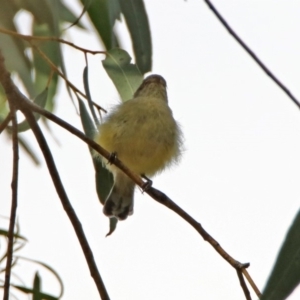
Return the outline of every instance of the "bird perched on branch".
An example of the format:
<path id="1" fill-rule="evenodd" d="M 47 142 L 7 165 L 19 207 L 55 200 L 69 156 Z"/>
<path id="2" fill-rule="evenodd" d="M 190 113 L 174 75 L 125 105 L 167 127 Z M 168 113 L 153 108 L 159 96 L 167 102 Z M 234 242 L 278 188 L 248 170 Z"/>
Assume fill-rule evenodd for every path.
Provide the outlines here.
<path id="1" fill-rule="evenodd" d="M 181 155 L 182 149 L 182 134 L 178 124 L 173 117 L 172 111 L 168 105 L 168 100 L 165 79 L 159 75 L 151 75 L 145 79 L 135 93 L 133 98 L 116 106 L 99 127 L 95 139 L 96 142 L 108 151 L 116 154 L 117 156 L 129 169 L 138 174 L 150 177 L 162 171 L 174 163 L 177 163 Z M 113 174 L 114 180 L 114 184 L 105 202 L 103 210 L 104 214 L 110 217 L 115 217 L 121 220 L 125 220 L 129 215 L 133 214 L 133 200 L 135 184 L 129 177 L 114 165 L 108 163 L 104 160 L 106 168 Z"/>

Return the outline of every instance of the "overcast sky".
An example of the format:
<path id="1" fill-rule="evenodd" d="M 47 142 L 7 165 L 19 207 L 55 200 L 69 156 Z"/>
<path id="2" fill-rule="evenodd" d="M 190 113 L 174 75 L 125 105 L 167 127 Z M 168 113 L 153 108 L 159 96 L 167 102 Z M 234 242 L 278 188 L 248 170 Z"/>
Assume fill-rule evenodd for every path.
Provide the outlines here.
<path id="1" fill-rule="evenodd" d="M 145 0 L 151 27 L 153 43 L 153 73 L 163 75 L 168 85 L 169 103 L 176 119 L 180 122 L 185 138 L 184 157 L 179 165 L 154 178 L 153 186 L 161 190 L 196 219 L 223 247 L 232 256 L 241 262 L 250 262 L 249 272 L 259 289 L 263 289 L 287 230 L 299 208 L 300 190 L 300 111 L 292 102 L 263 72 L 228 34 L 203 1 Z M 119 224 L 115 233 L 107 239 L 108 221 L 96 196 L 92 162 L 86 145 L 55 125 L 49 124 L 57 140 L 45 132 L 67 192 L 81 221 L 110 296 L 112 300 L 219 299 L 239 300 L 244 298 L 235 270 L 226 262 L 187 224 L 176 215 L 137 190 L 135 196 L 135 214 Z M 20 168 L 18 219 L 21 226 L 21 233 L 30 240 L 20 254 L 43 261 L 53 267 L 61 276 L 65 284 L 65 299 L 98 299 L 97 290 L 90 275 L 74 232 L 55 192 L 44 162 L 36 169 L 25 154 L 20 153 Z M 219 10 L 240 36 L 291 91 L 300 99 L 300 76 L 299 1 L 242 1 L 213 1 Z M 102 56 L 89 56 L 91 92 L 95 101 L 108 109 L 119 102 L 118 94 L 101 66 Z M 10 216 L 11 147 L 4 134 L 0 138 L 1 164 L 1 215 Z M 82 74 L 84 66 L 84 56 L 78 50 L 63 46 L 69 79 L 82 90 Z M 80 129 L 80 121 L 63 85 L 61 83 L 55 113 Z M 71 28 L 65 38 L 76 44 L 94 50 L 102 49 L 91 28 L 88 32 Z M 18 273 L 29 285 L 36 268 L 21 262 Z M 55 294 L 59 290 L 55 280 L 42 271 L 44 291 Z M 125 33 L 122 43 L 125 49 L 132 52 L 129 40 L 123 24 L 117 24 L 117 29 Z M 30 132 L 24 134 L 34 148 L 38 147 Z M 300 299 L 299 288 L 289 299 Z M 7 221 L 0 220 L 1 229 L 7 225 Z M 81 11 L 76 4 L 74 12 Z M 19 20 L 29 20 L 24 15 Z M 70 8 L 74 1 L 69 0 Z"/>

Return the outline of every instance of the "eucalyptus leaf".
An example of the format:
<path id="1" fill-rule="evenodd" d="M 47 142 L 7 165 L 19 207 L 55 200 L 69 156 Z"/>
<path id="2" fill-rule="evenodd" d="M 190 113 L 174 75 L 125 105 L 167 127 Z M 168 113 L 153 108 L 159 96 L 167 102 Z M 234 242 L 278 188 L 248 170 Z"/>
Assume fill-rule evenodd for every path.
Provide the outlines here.
<path id="1" fill-rule="evenodd" d="M 300 210 L 289 229 L 284 242 L 281 248 L 269 279 L 263 293 L 263 295 L 259 300 L 281 300 L 286 299 L 299 284 L 300 282 Z"/>
<path id="2" fill-rule="evenodd" d="M 92 156 L 95 172 L 96 189 L 99 200 L 103 205 L 107 196 L 110 191 L 113 184 L 113 177 L 111 173 L 104 167 L 101 159 L 98 155 L 96 156 L 94 151 L 90 148 L 90 152 Z M 81 99 L 78 99 L 79 103 L 79 108 L 82 124 L 84 131 L 89 138 L 93 139 L 96 131 L 96 129 L 90 117 L 85 105 Z"/>
<path id="3" fill-rule="evenodd" d="M 83 76 L 84 87 L 88 102 L 91 114 L 92 114 L 95 124 L 98 124 L 98 121 L 96 116 L 90 91 L 89 87 L 88 72 L 88 67 L 87 65 L 84 69 Z"/>
<path id="4" fill-rule="evenodd" d="M 34 277 L 33 288 L 33 294 L 32 292 L 33 296 L 32 299 L 35 300 L 43 300 L 43 298 L 41 296 L 41 278 L 38 273 L 39 272 L 36 272 Z"/>
<path id="5" fill-rule="evenodd" d="M 120 6 L 128 27 L 131 36 L 135 58 L 137 65 L 142 74 L 151 71 L 152 65 L 152 50 L 151 35 L 149 23 L 147 13 L 144 4 L 143 0 L 119 0 Z"/>
<path id="6" fill-rule="evenodd" d="M 34 289 L 28 288 L 24 286 L 11 284 L 11 286 L 12 286 L 18 290 L 19 290 L 26 294 L 34 294 Z M 40 294 L 41 300 L 59 300 L 59 298 L 42 292 Z"/>
<path id="7" fill-rule="evenodd" d="M 60 293 L 58 297 L 59 298 L 61 298 L 63 295 L 64 291 L 64 287 L 63 282 L 61 278 L 57 272 L 50 266 L 49 265 L 42 262 L 41 261 L 28 258 L 21 256 L 16 256 L 17 260 L 18 259 L 29 261 L 40 265 L 46 269 L 54 275 L 58 281 L 60 285 Z"/>
<path id="8" fill-rule="evenodd" d="M 132 98 L 135 92 L 142 82 L 143 76 L 136 65 L 131 63 L 131 58 L 128 53 L 124 50 L 117 48 L 115 48 L 107 52 L 107 56 L 102 62 L 103 65 L 107 73 L 113 82 L 118 91 L 122 101 L 126 101 Z"/>
<path id="9" fill-rule="evenodd" d="M 95 155 L 94 150 L 90 149 L 91 156 L 92 156 L 95 173 L 96 190 L 97 192 L 98 198 L 101 204 L 104 204 L 105 200 L 107 197 L 114 183 L 112 174 L 104 167 L 101 158 Z M 85 133 L 88 137 L 93 138 L 96 131 L 95 125 L 92 121 L 88 112 L 85 105 L 82 100 L 78 97 L 80 115 L 83 128 Z M 110 218 L 109 233 L 106 235 L 110 235 L 116 228 L 118 220 L 114 218 Z"/>
<path id="10" fill-rule="evenodd" d="M 118 44 L 116 37 L 114 33 L 113 28 L 115 21 L 118 15 L 117 11 L 118 7 L 115 0 L 93 0 L 89 6 L 90 0 L 80 0 L 86 8 L 87 5 L 87 12 L 92 22 L 99 34 L 107 50 L 117 46 Z"/>

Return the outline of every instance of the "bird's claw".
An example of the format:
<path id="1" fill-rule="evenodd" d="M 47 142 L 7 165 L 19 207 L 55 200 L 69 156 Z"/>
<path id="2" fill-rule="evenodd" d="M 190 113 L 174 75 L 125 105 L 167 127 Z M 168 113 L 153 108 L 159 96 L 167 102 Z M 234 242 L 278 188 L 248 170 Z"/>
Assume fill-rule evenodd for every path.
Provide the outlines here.
<path id="1" fill-rule="evenodd" d="M 150 188 L 151 188 L 153 182 L 144 174 L 142 174 L 141 177 L 147 181 L 143 183 L 142 188 L 142 192 L 144 192 L 148 190 Z"/>

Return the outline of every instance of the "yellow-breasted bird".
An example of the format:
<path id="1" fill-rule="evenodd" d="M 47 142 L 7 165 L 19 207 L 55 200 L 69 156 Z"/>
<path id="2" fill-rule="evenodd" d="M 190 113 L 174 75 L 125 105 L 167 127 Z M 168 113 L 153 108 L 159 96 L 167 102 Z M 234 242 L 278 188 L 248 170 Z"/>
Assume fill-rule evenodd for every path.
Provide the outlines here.
<path id="1" fill-rule="evenodd" d="M 151 75 L 145 79 L 135 93 L 132 99 L 117 105 L 98 128 L 98 132 L 95 137 L 96 142 L 108 151 L 115 153 L 120 160 L 130 169 L 135 173 L 149 177 L 164 170 L 167 167 L 179 161 L 182 151 L 182 134 L 178 124 L 173 117 L 172 112 L 168 105 L 168 100 L 166 88 L 166 82 L 162 76 L 158 75 Z M 104 160 L 106 168 L 113 174 L 114 180 L 114 184 L 105 202 L 103 210 L 105 215 L 123 220 L 129 215 L 133 214 L 133 199 L 135 184 L 129 177 L 114 165 L 108 163 Z"/>

